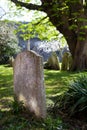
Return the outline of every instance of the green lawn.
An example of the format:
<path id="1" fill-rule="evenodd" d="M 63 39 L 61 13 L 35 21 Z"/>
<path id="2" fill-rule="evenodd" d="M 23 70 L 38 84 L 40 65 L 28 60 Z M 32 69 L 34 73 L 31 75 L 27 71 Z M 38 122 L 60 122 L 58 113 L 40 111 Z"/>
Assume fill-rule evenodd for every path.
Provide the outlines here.
<path id="1" fill-rule="evenodd" d="M 2 111 L 7 110 L 5 111 L 9 111 L 9 107 L 8 104 L 10 104 L 10 103 L 13 99 L 13 72 L 11 67 L 3 66 L 1 64 L 0 69 L 0 108 Z"/>
<path id="2" fill-rule="evenodd" d="M 73 72 L 59 71 L 49 70 L 45 70 L 44 72 L 45 82 L 46 92 L 47 100 L 50 99 L 51 99 L 51 104 L 53 100 L 54 102 L 52 103 L 55 103 L 57 98 L 62 96 L 65 91 L 67 90 L 70 83 L 70 82 L 74 81 L 72 80 L 74 79 L 80 75 L 85 74 L 87 74 L 87 72 L 79 72 L 77 73 Z M 49 104 L 49 103 L 50 102 L 46 103 Z"/>
<path id="3" fill-rule="evenodd" d="M 67 130 L 69 129 L 67 123 L 64 123 L 59 115 L 56 119 L 51 116 L 51 112 L 49 113 L 48 111 L 47 117 L 45 121 L 35 121 L 32 117 L 28 118 L 19 113 L 16 114 L 12 113 L 12 102 L 14 101 L 13 84 L 13 70 L 12 68 L 7 66 L 8 65 L 0 65 L 0 130 L 58 130 L 56 129 L 63 130 Z M 47 108 L 47 110 L 49 106 L 53 106 L 59 96 L 61 97 L 66 90 L 67 90 L 69 83 L 70 82 L 75 78 L 84 73 L 87 74 L 86 72 L 74 73 L 58 71 L 50 70 L 44 70 L 45 85 L 44 85 L 46 90 L 46 94 Z"/>

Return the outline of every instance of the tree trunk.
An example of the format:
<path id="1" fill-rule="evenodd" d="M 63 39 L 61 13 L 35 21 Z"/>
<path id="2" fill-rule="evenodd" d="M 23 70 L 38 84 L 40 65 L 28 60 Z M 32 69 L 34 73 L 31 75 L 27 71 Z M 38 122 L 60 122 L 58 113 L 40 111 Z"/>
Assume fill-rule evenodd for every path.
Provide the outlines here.
<path id="1" fill-rule="evenodd" d="M 60 27 L 57 27 L 57 28 L 59 31 L 62 30 L 61 32 L 64 36 L 66 40 L 69 47 L 69 49 L 72 55 L 73 62 L 72 67 L 72 71 L 80 71 L 87 70 L 87 31 L 86 29 L 82 30 L 78 29 L 78 33 L 76 33 L 66 28 L 65 30 L 63 26 L 63 29 L 60 29 Z M 84 27 L 84 24 L 82 23 L 78 26 Z M 82 34 L 79 33 L 83 32 L 82 33 Z"/>
<path id="2" fill-rule="evenodd" d="M 73 61 L 73 65 L 72 69 L 73 71 L 80 70 L 80 71 L 87 70 L 87 38 L 86 40 L 81 42 L 81 41 L 78 42 L 76 47 Z"/>

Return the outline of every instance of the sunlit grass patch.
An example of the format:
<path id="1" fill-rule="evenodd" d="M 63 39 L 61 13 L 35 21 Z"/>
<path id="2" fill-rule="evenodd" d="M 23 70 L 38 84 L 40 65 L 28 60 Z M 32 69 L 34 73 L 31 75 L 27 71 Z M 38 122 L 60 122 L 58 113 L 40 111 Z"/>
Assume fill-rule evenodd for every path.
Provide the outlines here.
<path id="1" fill-rule="evenodd" d="M 72 80 L 74 79 L 80 75 L 84 74 L 83 73 L 87 74 L 87 72 L 77 72 L 79 73 L 75 72 L 62 71 L 50 70 L 46 70 L 45 68 L 44 73 L 45 82 L 46 94 L 47 106 L 52 105 L 56 104 L 54 103 L 59 99 L 57 98 L 62 98 L 63 95 L 68 89 L 70 82 L 74 81 Z"/>
<path id="2" fill-rule="evenodd" d="M 44 70 L 45 85 L 47 91 L 48 89 L 52 90 L 54 90 L 52 89 L 56 90 L 55 92 L 59 91 L 58 90 L 59 89 L 63 89 L 61 90 L 62 92 L 65 88 L 65 91 L 67 87 L 72 80 L 80 75 L 84 74 L 83 73 L 87 74 L 87 72 L 81 72 L 77 73 L 73 72 L 62 71 L 48 70 Z M 54 92 L 53 93 L 54 95 Z"/>
<path id="3" fill-rule="evenodd" d="M 2 111 L 7 110 L 8 112 L 9 108 L 9 106 L 12 99 L 13 101 L 13 69 L 10 67 L 5 66 L 1 65 L 0 66 L 0 108 Z"/>

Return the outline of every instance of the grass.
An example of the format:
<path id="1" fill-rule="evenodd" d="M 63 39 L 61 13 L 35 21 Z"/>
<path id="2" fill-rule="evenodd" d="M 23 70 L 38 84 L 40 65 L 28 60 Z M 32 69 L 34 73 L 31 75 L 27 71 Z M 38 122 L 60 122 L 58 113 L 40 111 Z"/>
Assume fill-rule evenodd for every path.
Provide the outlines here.
<path id="1" fill-rule="evenodd" d="M 14 101 L 13 96 L 14 98 L 13 87 L 13 70 L 12 68 L 7 66 L 8 65 L 0 65 L 0 130 L 58 130 L 69 130 L 69 125 L 68 123 L 64 123 L 60 116 L 55 117 L 57 118 L 51 116 L 51 112 L 48 112 L 47 117 L 45 121 L 36 121 L 31 117 L 28 118 L 23 116 L 20 112 L 17 114 L 12 113 L 12 102 Z M 56 101 L 59 96 L 61 97 L 63 94 L 67 89 L 69 82 L 73 80 L 73 78 L 75 78 L 79 76 L 77 75 L 82 75 L 83 73 L 87 74 L 86 72 L 75 73 L 60 71 L 48 70 L 44 70 L 45 85 L 46 93 L 47 108 L 54 105 Z"/>
<path id="2" fill-rule="evenodd" d="M 83 75 L 81 74 L 86 73 L 87 74 L 86 72 L 80 72 L 76 73 L 74 72 L 60 71 L 49 70 L 45 70 L 44 72 L 45 82 L 46 92 L 47 100 L 50 100 L 51 98 L 51 104 L 53 100 L 53 104 L 55 104 L 57 98 L 62 96 L 63 94 L 68 88 L 69 83 L 73 81 L 72 80 L 79 76 L 79 75 Z"/>
<path id="3" fill-rule="evenodd" d="M 2 111 L 7 110 L 8 112 L 9 108 L 9 105 L 7 104 L 11 104 L 10 103 L 13 99 L 13 75 L 12 68 L 5 66 L 1 65 L 0 68 L 0 109 L 4 110 Z"/>

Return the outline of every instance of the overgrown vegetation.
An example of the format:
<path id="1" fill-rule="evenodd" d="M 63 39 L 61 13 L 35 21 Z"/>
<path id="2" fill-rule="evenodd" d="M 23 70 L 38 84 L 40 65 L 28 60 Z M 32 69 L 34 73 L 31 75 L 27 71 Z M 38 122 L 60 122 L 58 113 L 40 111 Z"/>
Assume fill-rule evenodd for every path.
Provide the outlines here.
<path id="1" fill-rule="evenodd" d="M 0 64 L 4 64 L 8 63 L 9 58 L 13 56 L 19 52 L 20 52 L 21 49 L 18 45 L 18 41 L 17 37 L 14 32 L 14 31 L 16 28 L 14 25 L 14 23 L 9 21 L 3 20 L 5 21 L 0 21 Z"/>
<path id="2" fill-rule="evenodd" d="M 79 78 L 73 79 L 74 80 L 70 83 L 70 87 L 69 85 L 68 91 L 65 92 L 60 104 L 62 109 L 64 109 L 67 113 L 69 116 L 76 116 L 77 113 L 77 115 L 79 114 L 83 116 L 87 113 L 87 76 L 85 75 L 81 75 L 79 76 L 77 77 Z"/>
<path id="3" fill-rule="evenodd" d="M 68 87 L 71 80 L 75 79 L 76 83 L 72 82 L 75 84 L 77 83 L 77 77 L 80 75 L 87 74 L 86 72 L 76 73 L 65 72 L 50 70 L 46 70 L 44 71 L 45 83 L 46 91 L 47 109 L 47 118 L 43 121 L 44 120 L 36 121 L 33 116 L 32 118 L 29 114 L 25 113 L 23 109 L 22 108 L 22 104 L 18 104 L 18 103 L 14 101 L 13 96 L 14 98 L 13 89 L 13 75 L 12 68 L 7 66 L 8 65 L 2 66 L 4 65 L 0 65 L 0 130 L 80 130 L 81 127 L 75 125 L 78 125 L 69 121 L 72 121 L 69 119 L 68 121 L 68 117 L 63 114 L 64 110 L 62 113 L 62 116 L 60 116 L 60 108 L 59 110 L 55 108 L 55 105 L 58 104 L 63 95 L 67 92 L 69 92 L 69 88 Z M 82 77 L 84 78 L 80 80 L 81 76 L 79 79 L 80 82 L 82 80 L 82 82 L 77 85 L 81 87 L 83 84 L 85 85 L 87 81 L 86 82 L 86 77 Z M 67 120 L 65 120 L 64 116 L 65 116 Z M 83 87 L 86 88 L 86 87 L 87 86 Z M 76 109 L 78 107 L 77 105 Z M 84 107 L 83 104 L 82 106 Z M 84 90 L 83 91 L 84 93 Z M 68 105 L 69 107 L 69 104 Z"/>

